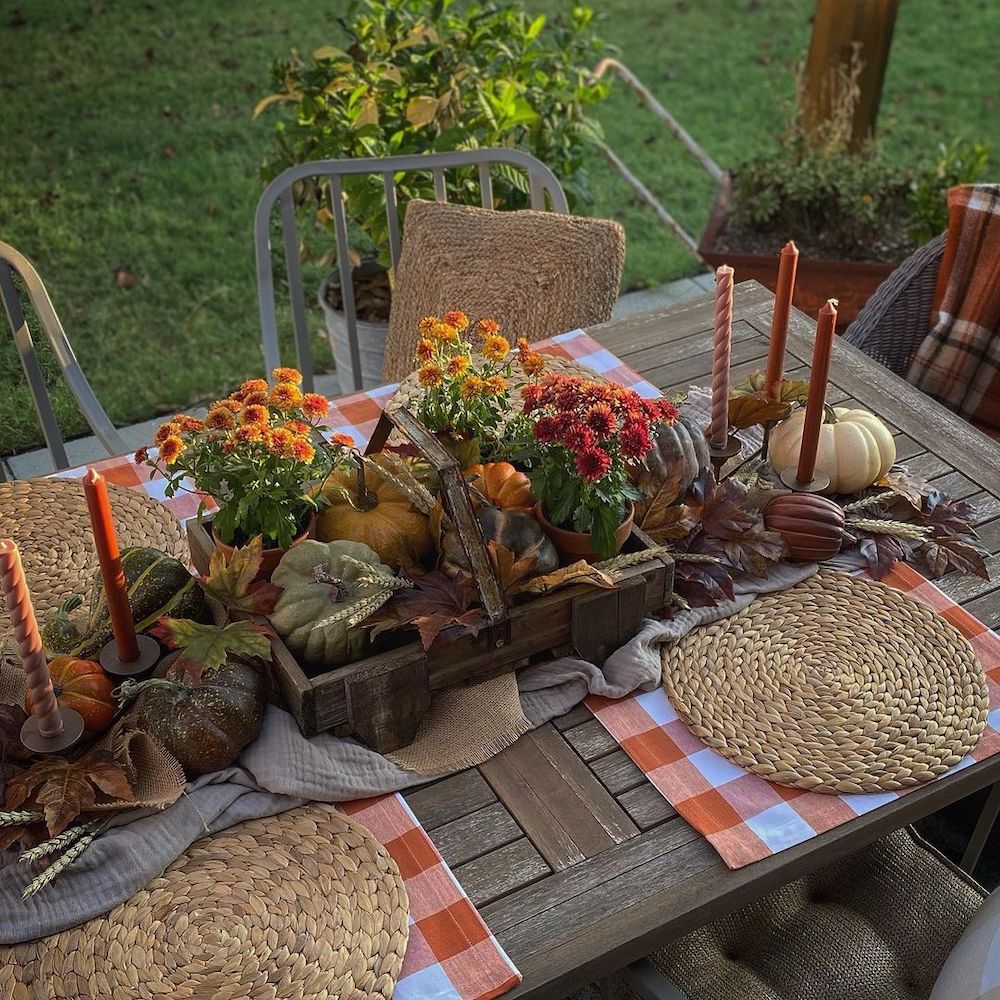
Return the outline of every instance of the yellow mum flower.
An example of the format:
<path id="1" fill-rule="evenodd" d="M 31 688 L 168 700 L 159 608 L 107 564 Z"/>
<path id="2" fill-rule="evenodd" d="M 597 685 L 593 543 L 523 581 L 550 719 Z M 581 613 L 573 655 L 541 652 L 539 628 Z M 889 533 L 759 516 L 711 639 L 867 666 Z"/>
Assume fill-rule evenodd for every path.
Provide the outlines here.
<path id="1" fill-rule="evenodd" d="M 469 358 L 464 355 L 458 355 L 449 359 L 446 369 L 448 376 L 458 376 L 463 374 L 469 366 Z"/>
<path id="2" fill-rule="evenodd" d="M 280 410 L 288 410 L 298 408 L 303 403 L 303 394 L 297 386 L 289 382 L 278 382 L 270 391 L 269 400 L 272 406 Z"/>
<path id="3" fill-rule="evenodd" d="M 459 310 L 454 310 L 446 313 L 443 318 L 445 322 L 449 323 L 457 329 L 459 333 L 465 332 L 469 325 L 469 320 L 466 314 Z"/>
<path id="4" fill-rule="evenodd" d="M 488 359 L 497 362 L 501 361 L 506 357 L 510 350 L 510 345 L 507 339 L 498 334 L 491 334 L 484 339 L 483 348 L 483 352 Z"/>
<path id="5" fill-rule="evenodd" d="M 449 323 L 442 321 L 438 321 L 434 326 L 432 332 L 432 336 L 436 339 L 442 342 L 456 342 L 458 339 L 458 332 L 456 327 Z"/>
<path id="6" fill-rule="evenodd" d="M 288 382 L 297 385 L 301 384 L 303 378 L 300 372 L 293 368 L 289 367 L 276 367 L 272 372 L 272 377 L 275 382 Z"/>
<path id="7" fill-rule="evenodd" d="M 423 362 L 429 361 L 433 358 L 435 350 L 433 342 L 427 338 L 423 338 L 418 342 L 415 353 L 416 358 Z"/>
<path id="8" fill-rule="evenodd" d="M 265 406 L 258 404 L 247 404 L 243 409 L 240 415 L 240 421 L 242 425 L 252 425 L 267 426 L 269 419 L 269 411 Z"/>
<path id="9" fill-rule="evenodd" d="M 296 440 L 296 436 L 292 431 L 285 427 L 279 427 L 272 430 L 270 434 L 270 439 L 268 443 L 271 452 L 279 456 L 291 456 L 292 452 L 292 444 Z"/>
<path id="10" fill-rule="evenodd" d="M 155 444 L 160 445 L 169 437 L 178 435 L 180 429 L 174 422 L 166 422 L 158 428 L 154 435 L 154 440 Z"/>
<path id="11" fill-rule="evenodd" d="M 291 443 L 290 448 L 292 457 L 303 463 L 310 463 L 314 460 L 315 454 L 315 449 L 309 440 L 304 437 L 295 437 Z"/>
<path id="12" fill-rule="evenodd" d="M 206 427 L 217 430 L 230 430 L 235 424 L 235 418 L 233 413 L 228 407 L 215 403 L 208 413 L 205 420 Z"/>
<path id="13" fill-rule="evenodd" d="M 491 395 L 498 396 L 505 395 L 507 388 L 507 380 L 502 376 L 498 375 L 494 375 L 486 379 L 486 389 Z"/>
<path id="14" fill-rule="evenodd" d="M 168 466 L 173 464 L 178 458 L 185 448 L 185 444 L 179 436 L 175 434 L 171 434 L 164 439 L 160 444 L 159 449 L 159 456 Z"/>
<path id="15" fill-rule="evenodd" d="M 463 399 L 467 401 L 474 399 L 483 394 L 487 387 L 487 383 L 480 377 L 475 375 L 471 375 L 464 379 L 460 386 L 460 394 Z"/>
<path id="16" fill-rule="evenodd" d="M 266 428 L 262 424 L 253 423 L 243 425 L 236 429 L 234 436 L 237 441 L 241 443 L 247 443 L 260 441 Z"/>
<path id="17" fill-rule="evenodd" d="M 427 388 L 433 387 L 437 385 L 441 382 L 443 376 L 440 368 L 436 365 L 428 363 L 422 366 L 418 372 L 418 380 L 421 385 Z"/>
<path id="18" fill-rule="evenodd" d="M 432 337 L 434 328 L 439 321 L 437 316 L 426 316 L 419 321 L 418 326 L 418 330 L 423 337 Z"/>
<path id="19" fill-rule="evenodd" d="M 477 331 L 481 337 L 485 338 L 489 336 L 497 334 L 499 330 L 499 324 L 494 319 L 480 319 L 477 325 Z"/>

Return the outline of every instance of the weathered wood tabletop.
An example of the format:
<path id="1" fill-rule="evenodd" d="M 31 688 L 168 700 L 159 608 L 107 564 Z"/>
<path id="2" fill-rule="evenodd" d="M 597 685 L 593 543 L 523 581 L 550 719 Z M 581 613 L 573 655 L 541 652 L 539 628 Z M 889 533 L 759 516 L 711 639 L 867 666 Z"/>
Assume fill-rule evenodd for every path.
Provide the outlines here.
<path id="1" fill-rule="evenodd" d="M 712 847 L 679 817 L 585 707 L 528 734 L 490 762 L 406 794 L 410 805 L 525 978 L 508 997 L 556 999 L 573 988 L 627 964 L 661 944 L 982 787 L 1000 780 L 1000 757 L 978 763 L 796 847 L 734 872 L 727 869 Z M 938 584 L 991 628 L 1000 624 L 1000 446 L 849 346 L 836 344 L 828 402 L 859 404 L 881 415 L 895 432 L 899 459 L 958 498 L 968 498 L 975 506 L 993 580 L 951 575 Z M 664 391 L 710 381 L 713 303 L 708 295 L 664 311 L 612 322 L 587 332 Z M 764 366 L 773 297 L 764 287 L 748 281 L 735 289 L 733 380 Z M 789 375 L 805 374 L 811 356 L 814 322 L 793 311 L 786 364 Z"/>

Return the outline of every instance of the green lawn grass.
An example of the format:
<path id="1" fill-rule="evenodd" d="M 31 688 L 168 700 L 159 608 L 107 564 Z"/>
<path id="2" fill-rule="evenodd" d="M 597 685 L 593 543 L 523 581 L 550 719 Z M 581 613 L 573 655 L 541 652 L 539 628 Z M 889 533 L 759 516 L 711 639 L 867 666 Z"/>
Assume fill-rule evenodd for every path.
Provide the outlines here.
<path id="1" fill-rule="evenodd" d="M 0 147 L 0 236 L 36 261 L 94 389 L 116 423 L 135 421 L 208 398 L 261 371 L 252 248 L 252 214 L 261 189 L 255 170 L 272 132 L 272 118 L 252 121 L 249 110 L 266 90 L 269 61 L 294 45 L 308 51 L 337 37 L 334 18 L 346 6 L 337 0 L 222 4 L 212 0 L 108 0 L 89 4 L 84 0 L 27 1 L 0 9 L 0 104 L 5 142 Z M 602 34 L 719 162 L 729 166 L 770 141 L 782 122 L 781 104 L 792 96 L 790 67 L 808 44 L 810 0 L 607 0 L 599 5 Z M 1000 158 L 995 96 L 1000 90 L 1000 70 L 992 49 L 1000 22 L 993 0 L 908 0 L 901 8 L 882 106 L 891 151 L 908 160 L 930 156 L 939 140 L 960 134 L 992 141 Z M 703 225 L 714 193 L 707 178 L 622 87 L 599 114 L 610 143 L 694 233 Z M 699 265 L 595 155 L 593 212 L 620 218 L 628 233 L 627 287 L 653 284 L 698 270 Z M 0 330 L 0 453 L 11 453 L 41 442 L 31 405 L 10 339 Z M 56 409 L 69 432 L 85 429 L 66 394 L 59 392 Z M 557 10 L 562 0 L 531 0 L 530 9 Z M 114 275 L 121 268 L 136 279 L 132 287 L 119 288 Z"/>

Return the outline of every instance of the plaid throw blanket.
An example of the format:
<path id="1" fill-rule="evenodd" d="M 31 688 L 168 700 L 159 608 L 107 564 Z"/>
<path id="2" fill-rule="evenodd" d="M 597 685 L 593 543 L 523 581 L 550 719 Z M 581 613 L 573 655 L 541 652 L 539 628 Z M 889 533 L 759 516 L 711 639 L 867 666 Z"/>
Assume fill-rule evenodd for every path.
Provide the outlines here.
<path id="1" fill-rule="evenodd" d="M 932 316 L 933 328 L 916 353 L 908 373 L 908 381 L 975 424 L 994 432 L 1000 429 L 1000 185 L 964 185 L 948 190 L 949 222 L 945 251 L 936 288 Z"/>

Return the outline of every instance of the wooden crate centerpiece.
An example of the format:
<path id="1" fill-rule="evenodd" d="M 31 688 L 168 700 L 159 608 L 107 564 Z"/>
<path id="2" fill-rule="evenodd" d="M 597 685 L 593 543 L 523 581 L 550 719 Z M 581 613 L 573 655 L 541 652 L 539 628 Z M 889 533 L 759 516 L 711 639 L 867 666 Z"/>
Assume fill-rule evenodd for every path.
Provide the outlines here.
<path id="1" fill-rule="evenodd" d="M 633 527 L 623 553 L 651 552 L 649 558 L 617 571 L 615 590 L 575 584 L 514 605 L 505 597 L 487 550 L 468 487 L 457 460 L 407 409 L 383 414 L 367 448 L 367 454 L 381 451 L 394 428 L 408 439 L 438 474 L 443 508 L 453 522 L 474 575 L 481 605 L 482 626 L 477 636 L 466 633 L 427 652 L 416 640 L 309 677 L 280 639 L 273 641 L 276 676 L 287 706 L 306 737 L 331 729 L 341 735 L 355 735 L 382 753 L 411 743 L 435 691 L 507 672 L 560 655 L 573 654 L 601 666 L 609 654 L 635 635 L 643 619 L 669 605 L 672 596 L 673 562 L 640 529 Z M 208 519 L 188 521 L 188 536 L 194 565 L 204 575 L 214 548 Z"/>

